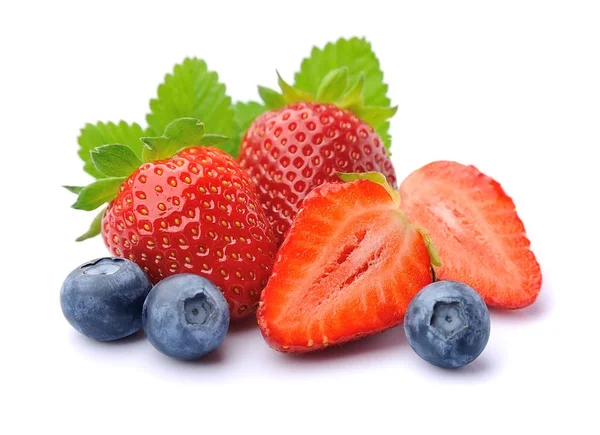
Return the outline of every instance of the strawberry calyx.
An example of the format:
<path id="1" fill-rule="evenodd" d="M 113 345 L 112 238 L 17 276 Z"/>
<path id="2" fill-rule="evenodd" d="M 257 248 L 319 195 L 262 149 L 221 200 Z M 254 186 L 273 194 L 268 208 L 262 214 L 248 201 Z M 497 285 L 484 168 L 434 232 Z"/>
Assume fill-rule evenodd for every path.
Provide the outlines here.
<path id="1" fill-rule="evenodd" d="M 404 224 L 413 228 L 420 233 L 426 246 L 430 259 L 430 263 L 434 274 L 433 266 L 440 267 L 442 264 L 440 257 L 435 245 L 431 239 L 428 232 L 423 228 L 410 222 L 406 217 L 404 212 L 400 208 L 401 197 L 399 191 L 390 186 L 385 176 L 378 172 L 367 172 L 363 173 L 338 173 L 338 175 L 343 182 L 351 182 L 357 180 L 366 180 L 381 185 L 388 193 L 398 208 L 397 212 Z"/>
<path id="2" fill-rule="evenodd" d="M 205 128 L 202 122 L 194 118 L 180 118 L 173 121 L 166 126 L 164 134 L 158 137 L 141 137 L 140 139 L 144 145 L 141 160 L 128 146 L 120 144 L 111 144 L 98 146 L 90 151 L 92 161 L 96 170 L 103 174 L 106 178 L 101 178 L 84 187 L 80 186 L 62 186 L 67 190 L 78 195 L 71 208 L 87 211 L 93 211 L 115 199 L 119 193 L 122 183 L 144 163 L 167 159 L 173 156 L 186 148 L 201 146 L 217 146 L 229 138 L 214 134 L 205 134 Z M 100 234 L 101 230 L 101 222 L 105 207 L 101 212 L 95 217 L 88 231 L 75 240 L 82 241 Z"/>
<path id="3" fill-rule="evenodd" d="M 161 160 L 169 158 L 186 148 L 196 146 L 217 145 L 227 140 L 226 136 L 211 134 L 205 134 L 205 128 L 203 123 L 197 119 L 193 118 L 180 118 L 173 121 L 166 126 L 164 134 L 158 137 L 142 137 L 141 141 L 145 144 L 142 153 L 143 162 L 149 162 L 157 160 Z"/>
<path id="4" fill-rule="evenodd" d="M 292 86 L 285 81 L 277 71 L 278 81 L 281 93 L 267 87 L 258 86 L 258 92 L 268 109 L 275 110 L 297 102 L 313 102 L 329 104 L 334 104 L 340 108 L 348 110 L 376 129 L 382 124 L 394 116 L 397 111 L 398 106 L 390 107 L 366 106 L 364 102 L 365 76 L 362 72 L 354 83 L 350 83 L 348 67 L 342 67 L 330 71 L 324 76 L 314 96 L 310 94 Z"/>
<path id="5" fill-rule="evenodd" d="M 340 179 L 345 182 L 351 182 L 357 180 L 367 180 L 378 184 L 385 188 L 388 193 L 396 205 L 400 206 L 400 196 L 399 192 L 392 187 L 387 181 L 386 177 L 382 173 L 378 172 L 365 172 L 363 173 L 337 173 Z"/>
<path id="6" fill-rule="evenodd" d="M 428 232 L 423 228 L 419 226 L 413 224 L 409 224 L 414 226 L 416 230 L 420 233 L 427 248 L 430 257 L 430 261 L 432 266 L 441 267 L 442 263 L 439 254 L 435 245 L 431 239 Z M 436 272 L 432 269 L 434 274 Z M 404 216 L 404 213 L 401 214 Z"/>

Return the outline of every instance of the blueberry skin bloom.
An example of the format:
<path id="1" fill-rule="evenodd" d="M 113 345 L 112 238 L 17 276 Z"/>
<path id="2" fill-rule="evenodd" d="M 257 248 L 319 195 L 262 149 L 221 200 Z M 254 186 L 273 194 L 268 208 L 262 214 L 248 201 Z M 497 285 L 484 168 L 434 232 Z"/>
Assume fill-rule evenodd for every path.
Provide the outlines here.
<path id="1" fill-rule="evenodd" d="M 454 281 L 438 281 L 426 286 L 413 298 L 407 310 L 404 321 L 404 328 L 409 344 L 420 357 L 432 364 L 444 368 L 457 368 L 467 365 L 478 357 L 487 345 L 490 332 L 490 321 L 489 312 L 485 303 L 478 293 L 466 284 Z"/>
<path id="2" fill-rule="evenodd" d="M 221 291 L 209 280 L 195 274 L 177 274 L 164 279 L 154 286 L 144 304 L 142 318 L 144 330 L 149 340 L 154 347 L 165 355 L 181 360 L 195 360 L 200 358 L 219 347 L 225 338 L 230 322 L 230 315 L 228 305 Z"/>
<path id="3" fill-rule="evenodd" d="M 152 288 L 150 280 L 141 268 L 130 260 L 119 258 L 106 257 L 91 261 L 80 266 L 69 274 L 61 287 L 60 300 L 62 311 L 68 322 L 80 333 L 90 338 L 100 341 L 111 341 L 123 338 L 132 334 L 139 330 L 142 325 L 141 317 L 144 300 Z"/>

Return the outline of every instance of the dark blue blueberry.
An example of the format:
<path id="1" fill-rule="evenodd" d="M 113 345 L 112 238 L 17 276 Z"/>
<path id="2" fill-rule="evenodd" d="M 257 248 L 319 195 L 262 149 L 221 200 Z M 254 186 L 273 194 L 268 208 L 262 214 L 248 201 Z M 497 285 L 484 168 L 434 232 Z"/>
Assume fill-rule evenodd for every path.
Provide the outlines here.
<path id="1" fill-rule="evenodd" d="M 191 360 L 198 359 L 220 346 L 224 339 L 229 326 L 230 316 L 228 305 L 223 295 L 215 285 L 208 280 L 200 276 L 191 274 L 177 274 L 160 281 L 152 290 L 148 296 L 144 305 L 142 318 L 144 330 L 149 340 L 156 349 L 168 356 L 182 360 Z"/>
<path id="2" fill-rule="evenodd" d="M 467 365 L 478 357 L 487 345 L 490 332 L 490 319 L 487 307 L 480 295 L 470 287 L 462 283 L 454 281 L 438 281 L 425 287 L 413 298 L 407 310 L 404 321 L 404 328 L 409 344 L 418 355 L 432 364 L 444 368 L 457 368 Z"/>
<path id="3" fill-rule="evenodd" d="M 71 272 L 62 285 L 60 296 L 61 307 L 64 315 L 68 321 L 76 330 L 90 338 L 101 341 L 112 341 L 131 335 L 140 329 L 142 325 L 141 317 L 144 300 L 152 288 L 152 284 L 142 269 L 131 261 L 119 258 L 102 258 L 84 264 Z"/>

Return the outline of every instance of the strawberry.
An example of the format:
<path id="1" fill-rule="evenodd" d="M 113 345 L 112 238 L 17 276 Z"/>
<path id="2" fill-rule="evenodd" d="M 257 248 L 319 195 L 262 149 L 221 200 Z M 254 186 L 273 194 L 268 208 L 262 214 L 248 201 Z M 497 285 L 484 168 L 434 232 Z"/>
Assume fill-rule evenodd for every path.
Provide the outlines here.
<path id="1" fill-rule="evenodd" d="M 203 126 L 194 119 L 181 119 L 169 125 L 163 138 L 142 138 L 146 145 L 146 161 L 125 178 L 107 179 L 115 180 L 112 195 L 104 189 L 102 200 L 112 197 L 101 221 L 102 236 L 111 253 L 117 256 L 131 259 L 143 268 L 154 283 L 165 277 L 179 273 L 193 273 L 206 277 L 219 287 L 228 301 L 232 319 L 242 318 L 255 311 L 261 291 L 269 277 L 276 248 L 272 230 L 259 202 L 255 187 L 235 159 L 218 149 L 202 145 L 216 141 L 218 137 L 203 134 Z M 110 172 L 107 162 L 114 161 L 115 150 L 109 145 L 98 148 L 91 153 L 99 171 Z M 105 178 L 82 190 L 74 207 L 87 209 L 85 193 Z"/>
<path id="2" fill-rule="evenodd" d="M 439 278 L 464 282 L 478 291 L 489 306 L 511 309 L 526 307 L 535 301 L 541 288 L 542 279 L 540 267 L 530 247 L 523 223 L 517 214 L 514 203 L 498 182 L 480 172 L 474 166 L 467 166 L 451 161 L 436 161 L 416 170 L 403 181 L 400 187 L 403 208 L 408 218 L 427 228 L 444 261 L 444 265 L 435 271 Z"/>
<path id="3" fill-rule="evenodd" d="M 324 183 L 307 195 L 277 255 L 272 275 L 262 294 L 257 316 L 260 329 L 267 343 L 276 350 L 284 352 L 306 352 L 349 341 L 385 330 L 401 323 L 408 304 L 417 292 L 432 281 L 431 263 L 440 264 L 425 232 L 407 221 L 399 207 L 399 196 L 379 173 L 341 175 L 348 183 Z"/>
<path id="4" fill-rule="evenodd" d="M 337 172 L 362 172 L 375 171 L 383 173 L 392 186 L 396 186 L 396 175 L 381 137 L 375 132 L 375 128 L 395 113 L 396 108 L 363 107 L 362 102 L 364 76 L 347 92 L 347 68 L 332 71 L 325 79 L 315 98 L 292 87 L 279 78 L 282 95 L 273 96 L 274 91 L 262 89 L 261 94 L 269 106 L 273 109 L 259 116 L 250 126 L 242 140 L 239 158 L 240 165 L 248 172 L 258 188 L 261 201 L 280 243 L 307 194 L 315 187 L 327 181 L 339 181 Z"/>

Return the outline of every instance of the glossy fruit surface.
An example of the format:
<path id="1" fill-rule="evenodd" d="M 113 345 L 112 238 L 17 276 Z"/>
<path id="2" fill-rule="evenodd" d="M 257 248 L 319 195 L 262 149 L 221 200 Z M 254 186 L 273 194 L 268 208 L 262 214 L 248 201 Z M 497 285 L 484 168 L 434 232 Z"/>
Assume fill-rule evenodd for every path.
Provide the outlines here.
<path id="1" fill-rule="evenodd" d="M 232 157 L 217 149 L 208 147 L 190 147 L 167 159 L 144 164 L 123 183 L 116 198 L 110 204 L 102 221 L 102 236 L 112 254 L 133 260 L 146 271 L 154 283 L 166 277 L 180 273 L 193 273 L 207 278 L 221 289 L 230 305 L 232 318 L 242 318 L 254 312 L 262 289 L 266 285 L 271 269 L 276 248 L 270 225 L 261 206 L 253 184 Z"/>
<path id="2" fill-rule="evenodd" d="M 312 189 L 327 181 L 339 181 L 338 172 L 364 172 L 375 171 L 383 173 L 393 187 L 396 183 L 396 174 L 381 139 L 370 125 L 364 122 L 351 112 L 330 104 L 300 102 L 267 112 L 257 118 L 252 124 L 243 139 L 239 157 L 240 165 L 249 173 L 252 180 L 256 183 L 262 204 L 280 242 L 286 233 L 303 200 Z"/>

